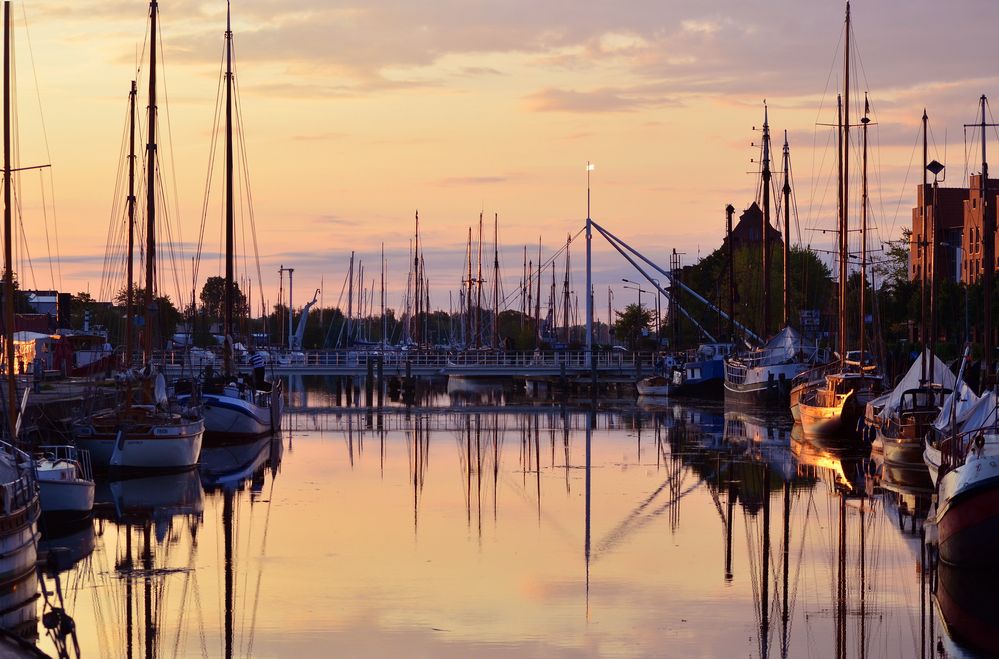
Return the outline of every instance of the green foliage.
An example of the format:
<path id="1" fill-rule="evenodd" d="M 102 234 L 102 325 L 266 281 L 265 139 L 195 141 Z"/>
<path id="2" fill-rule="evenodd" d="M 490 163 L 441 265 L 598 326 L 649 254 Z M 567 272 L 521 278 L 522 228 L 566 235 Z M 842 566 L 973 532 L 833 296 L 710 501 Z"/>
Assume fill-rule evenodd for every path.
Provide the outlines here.
<path id="1" fill-rule="evenodd" d="M 202 308 L 211 320 L 221 321 L 224 313 L 225 295 L 225 277 L 213 276 L 207 279 L 199 296 Z M 242 318 L 247 316 L 249 312 L 249 305 L 245 294 L 241 291 L 237 282 L 232 282 L 234 296 L 233 305 L 233 313 L 235 318 Z"/>
<path id="2" fill-rule="evenodd" d="M 792 247 L 790 254 L 789 318 L 792 325 L 798 326 L 801 309 L 830 310 L 834 287 L 828 267 L 810 250 Z M 743 247 L 734 253 L 735 289 L 735 320 L 762 335 L 763 307 L 763 283 L 760 247 Z M 727 313 L 729 305 L 729 273 L 727 249 L 722 246 L 696 264 L 683 269 L 681 277 L 684 283 Z M 770 301 L 770 334 L 782 327 L 783 306 L 783 252 L 780 245 L 774 245 L 771 254 Z M 678 291 L 677 298 L 680 304 L 709 332 L 719 339 L 728 336 L 728 322 L 686 292 Z M 679 344 L 689 346 L 703 338 L 688 319 L 680 318 L 668 319 L 668 323 L 679 322 Z M 674 331 L 671 324 L 666 335 Z"/>
<path id="3" fill-rule="evenodd" d="M 625 342 L 628 348 L 633 350 L 639 347 L 643 334 L 643 330 L 649 330 L 654 314 L 643 305 L 641 308 L 638 304 L 630 304 L 622 311 L 616 312 L 617 318 L 614 326 L 616 338 Z"/>

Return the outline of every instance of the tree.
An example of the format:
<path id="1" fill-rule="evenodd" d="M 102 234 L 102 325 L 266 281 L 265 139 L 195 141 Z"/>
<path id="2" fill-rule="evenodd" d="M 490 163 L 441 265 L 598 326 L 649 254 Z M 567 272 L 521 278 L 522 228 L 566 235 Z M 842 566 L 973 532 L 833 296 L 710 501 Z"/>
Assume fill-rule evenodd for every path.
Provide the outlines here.
<path id="1" fill-rule="evenodd" d="M 888 284 L 894 286 L 909 282 L 910 246 L 913 231 L 909 228 L 903 228 L 901 237 L 897 240 L 885 242 L 888 248 L 883 260 L 874 266 L 874 272 Z"/>
<path id="2" fill-rule="evenodd" d="M 199 296 L 202 306 L 209 318 L 221 321 L 224 311 L 225 297 L 225 277 L 214 276 L 207 279 Z M 240 290 L 237 282 L 233 282 L 233 311 L 234 317 L 246 317 L 249 313 L 249 306 L 246 296 Z"/>
<path id="3" fill-rule="evenodd" d="M 624 311 L 616 312 L 617 318 L 615 325 L 615 336 L 626 341 L 630 349 L 636 348 L 644 330 L 648 330 L 652 319 L 652 312 L 635 304 L 629 304 Z"/>
<path id="4" fill-rule="evenodd" d="M 157 333 L 165 339 L 173 336 L 181 319 L 180 312 L 173 303 L 169 296 L 156 296 L 153 301 L 157 318 Z M 135 286 L 133 290 L 133 313 L 137 316 L 144 316 L 143 311 L 144 289 Z M 127 288 L 123 288 L 117 294 L 114 300 L 116 305 L 123 307 L 122 314 L 127 314 L 127 302 L 128 292 Z"/>

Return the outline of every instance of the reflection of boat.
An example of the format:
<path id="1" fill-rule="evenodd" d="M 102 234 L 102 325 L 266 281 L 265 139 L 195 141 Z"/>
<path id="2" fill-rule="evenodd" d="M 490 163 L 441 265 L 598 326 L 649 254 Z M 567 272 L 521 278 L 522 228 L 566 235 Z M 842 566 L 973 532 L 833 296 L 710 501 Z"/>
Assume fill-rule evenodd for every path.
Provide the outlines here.
<path id="1" fill-rule="evenodd" d="M 182 472 L 117 480 L 101 484 L 97 492 L 96 499 L 106 507 L 109 503 L 113 520 L 120 522 L 135 523 L 150 519 L 163 519 L 181 515 L 199 515 L 204 509 L 202 484 L 196 470 Z"/>
<path id="2" fill-rule="evenodd" d="M 994 570 L 972 570 L 940 563 L 937 574 L 938 578 L 935 599 L 948 636 L 962 648 L 978 656 L 999 656 L 999 609 L 996 605 L 996 596 L 999 591 L 999 578 Z"/>
<path id="3" fill-rule="evenodd" d="M 39 555 L 47 557 L 47 567 L 53 568 L 58 571 L 66 571 L 93 553 L 96 545 L 96 535 L 93 523 L 88 523 L 80 529 L 68 534 L 53 536 L 44 534 L 38 546 Z"/>

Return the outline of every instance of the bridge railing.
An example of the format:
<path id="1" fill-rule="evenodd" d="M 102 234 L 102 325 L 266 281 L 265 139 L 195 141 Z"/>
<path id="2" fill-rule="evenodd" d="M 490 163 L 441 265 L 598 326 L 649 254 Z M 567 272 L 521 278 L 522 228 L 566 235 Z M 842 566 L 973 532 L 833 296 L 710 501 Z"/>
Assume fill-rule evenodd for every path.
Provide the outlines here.
<path id="1" fill-rule="evenodd" d="M 414 370 L 459 371 L 466 369 L 523 370 L 561 370 L 563 366 L 568 370 L 581 370 L 590 368 L 586 351 L 536 352 L 484 352 L 403 351 L 354 350 L 308 350 L 293 352 L 268 352 L 268 365 L 286 369 L 312 369 L 347 370 L 366 369 L 369 362 L 376 366 L 380 359 L 385 370 L 405 370 L 407 363 Z M 593 352 L 593 359 L 597 370 L 636 371 L 648 372 L 652 370 L 654 356 L 650 353 L 611 352 Z M 182 349 L 157 353 L 156 362 L 173 368 L 192 367 L 199 368 L 212 363 L 213 357 L 205 350 L 192 355 Z M 214 366 L 222 366 L 221 354 L 214 354 Z M 245 355 L 241 362 L 245 365 Z"/>

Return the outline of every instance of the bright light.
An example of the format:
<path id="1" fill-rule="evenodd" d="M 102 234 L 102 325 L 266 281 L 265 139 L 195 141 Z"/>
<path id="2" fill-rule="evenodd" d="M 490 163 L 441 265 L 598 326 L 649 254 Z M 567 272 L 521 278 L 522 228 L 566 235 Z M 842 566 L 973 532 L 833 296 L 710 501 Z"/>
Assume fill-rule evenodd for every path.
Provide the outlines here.
<path id="1" fill-rule="evenodd" d="M 591 163 L 587 163 L 586 171 L 593 171 L 595 168 L 595 164 Z"/>

